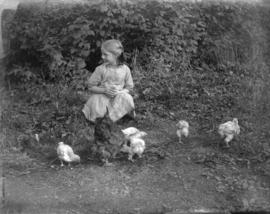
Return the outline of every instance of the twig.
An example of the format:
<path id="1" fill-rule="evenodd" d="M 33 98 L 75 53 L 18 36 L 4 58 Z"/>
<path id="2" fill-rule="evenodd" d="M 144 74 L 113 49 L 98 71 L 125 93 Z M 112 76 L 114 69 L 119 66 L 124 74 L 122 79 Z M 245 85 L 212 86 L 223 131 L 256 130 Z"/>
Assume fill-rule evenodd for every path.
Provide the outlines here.
<path id="1" fill-rule="evenodd" d="M 48 164 L 50 165 L 58 159 L 58 157 L 54 159 Z"/>
<path id="2" fill-rule="evenodd" d="M 182 182 L 184 190 L 187 191 L 188 191 L 186 184 L 184 180 L 181 176 L 181 174 L 180 176 L 177 170 L 176 173 L 176 174 L 180 182 L 181 181 Z"/>
<path id="3" fill-rule="evenodd" d="M 32 172 L 28 170 L 26 171 L 25 171 L 19 174 L 18 176 L 21 176 L 26 175 L 31 173 Z"/>
<path id="4" fill-rule="evenodd" d="M 34 101 L 29 104 L 29 106 L 36 105 L 42 102 L 40 101 L 42 100 L 36 100 L 38 101 Z"/>
<path id="5" fill-rule="evenodd" d="M 250 167 L 250 161 L 248 159 L 236 158 L 237 161 L 244 162 L 242 161 L 246 162 L 248 170 Z"/>

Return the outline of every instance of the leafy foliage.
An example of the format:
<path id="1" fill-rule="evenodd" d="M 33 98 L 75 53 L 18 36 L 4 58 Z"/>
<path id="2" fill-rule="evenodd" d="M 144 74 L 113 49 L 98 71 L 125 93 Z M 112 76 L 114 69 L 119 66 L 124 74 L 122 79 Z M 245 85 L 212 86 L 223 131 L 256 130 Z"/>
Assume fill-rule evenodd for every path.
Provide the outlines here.
<path id="1" fill-rule="evenodd" d="M 170 112 L 174 110 L 176 118 L 186 118 L 194 122 L 201 131 L 216 130 L 217 124 L 233 117 L 238 117 L 243 131 L 242 147 L 254 153 L 263 147 L 251 146 L 249 149 L 246 143 L 248 137 L 254 145 L 258 142 L 264 145 L 259 136 L 268 133 L 269 125 L 262 125 L 262 114 L 270 115 L 270 111 L 267 107 L 270 102 L 266 95 L 269 90 L 269 83 L 265 80 L 269 78 L 268 65 L 265 60 L 269 57 L 269 40 L 270 30 L 268 25 L 269 21 L 269 8 L 257 5 L 238 3 L 204 1 L 203 3 L 173 2 L 142 1 L 135 3 L 125 3 L 121 4 L 113 1 L 104 1 L 98 4 L 73 4 L 62 6 L 44 5 L 40 3 L 20 4 L 13 21 L 9 24 L 11 44 L 11 51 L 9 56 L 10 70 L 7 77 L 17 83 L 21 81 L 27 84 L 34 81 L 47 89 L 57 85 L 73 90 L 87 91 L 86 79 L 100 62 L 100 46 L 102 41 L 111 38 L 120 39 L 124 44 L 127 61 L 132 70 L 138 97 L 135 101 L 139 113 L 151 116 L 154 111 L 164 117 L 170 116 Z M 46 97 L 35 87 L 31 88 L 26 87 L 29 93 L 36 92 L 32 97 L 43 102 Z M 47 98 L 53 103 L 62 96 L 56 96 Z M 64 101 L 61 108 L 69 111 Z M 51 95 L 55 94 L 53 89 Z"/>

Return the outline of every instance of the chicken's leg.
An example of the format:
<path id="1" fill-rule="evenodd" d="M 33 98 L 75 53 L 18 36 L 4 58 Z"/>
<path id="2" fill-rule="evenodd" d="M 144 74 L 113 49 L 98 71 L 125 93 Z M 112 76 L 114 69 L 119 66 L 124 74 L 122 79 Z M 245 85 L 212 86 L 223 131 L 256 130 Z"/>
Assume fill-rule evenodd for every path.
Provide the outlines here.
<path id="1" fill-rule="evenodd" d="M 230 148 L 229 143 L 233 138 L 233 135 L 227 135 L 225 139 L 226 147 L 228 148 L 229 146 Z"/>
<path id="2" fill-rule="evenodd" d="M 128 156 L 128 160 L 130 160 L 132 162 L 134 162 L 133 158 L 133 154 L 131 153 L 130 152 Z"/>
<path id="3" fill-rule="evenodd" d="M 181 135 L 181 131 L 179 130 L 177 130 L 177 135 L 179 139 L 178 141 L 180 145 L 181 143 L 182 145 Z"/>
<path id="4" fill-rule="evenodd" d="M 60 158 L 61 166 L 62 168 L 64 165 L 62 160 Z"/>

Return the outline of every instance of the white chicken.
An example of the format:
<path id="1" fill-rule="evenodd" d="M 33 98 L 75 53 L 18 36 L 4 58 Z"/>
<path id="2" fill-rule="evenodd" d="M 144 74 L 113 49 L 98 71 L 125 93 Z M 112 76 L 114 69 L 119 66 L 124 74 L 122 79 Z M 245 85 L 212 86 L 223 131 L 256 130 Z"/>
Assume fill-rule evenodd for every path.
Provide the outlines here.
<path id="1" fill-rule="evenodd" d="M 123 145 L 122 146 L 121 151 L 124 152 L 128 153 L 128 160 L 133 161 L 131 162 L 135 161 L 133 159 L 133 157 L 136 153 L 140 159 L 141 158 L 143 153 L 145 149 L 145 141 L 141 138 L 147 135 L 147 133 L 142 131 L 137 131 L 139 132 L 134 133 L 131 135 L 127 136 L 125 141 Z"/>
<path id="2" fill-rule="evenodd" d="M 219 135 L 223 138 L 225 137 L 224 141 L 225 141 L 227 147 L 229 147 L 229 143 L 235 136 L 240 134 L 240 127 L 238 123 L 238 119 L 234 117 L 232 121 L 229 121 L 220 125 L 219 126 L 218 131 Z"/>
<path id="3" fill-rule="evenodd" d="M 129 139 L 129 137 L 135 134 L 140 132 L 140 130 L 134 127 L 131 127 L 121 130 L 125 137 L 125 139 Z"/>
<path id="4" fill-rule="evenodd" d="M 72 148 L 68 145 L 64 144 L 63 142 L 59 142 L 58 145 L 57 150 L 57 154 L 59 159 L 61 163 L 61 167 L 64 166 L 63 161 L 68 163 L 69 166 L 71 162 L 80 162 L 80 157 L 74 153 Z"/>
<path id="5" fill-rule="evenodd" d="M 176 132 L 177 135 L 179 139 L 179 143 L 182 143 L 182 136 L 188 137 L 189 133 L 189 124 L 188 122 L 184 120 L 180 120 L 176 125 L 177 129 L 178 128 Z"/>
<path id="6" fill-rule="evenodd" d="M 147 134 L 147 133 L 143 131 L 140 131 L 134 134 L 129 137 L 131 139 L 141 138 L 148 135 Z"/>

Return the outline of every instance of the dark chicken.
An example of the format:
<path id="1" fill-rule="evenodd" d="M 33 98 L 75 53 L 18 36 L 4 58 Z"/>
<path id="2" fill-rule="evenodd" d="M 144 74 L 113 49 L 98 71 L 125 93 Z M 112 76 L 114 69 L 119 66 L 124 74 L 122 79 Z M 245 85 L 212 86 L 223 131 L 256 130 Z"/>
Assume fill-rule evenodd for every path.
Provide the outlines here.
<path id="1" fill-rule="evenodd" d="M 109 161 L 110 159 L 115 158 L 116 154 L 120 151 L 120 149 L 122 138 L 118 133 L 122 131 L 118 130 L 116 126 L 118 126 L 117 125 L 113 123 L 109 116 L 108 111 L 107 112 L 103 118 L 97 118 L 95 127 L 94 136 L 95 145 L 97 149 L 97 154 L 99 158 L 104 165 L 112 165 Z"/>

